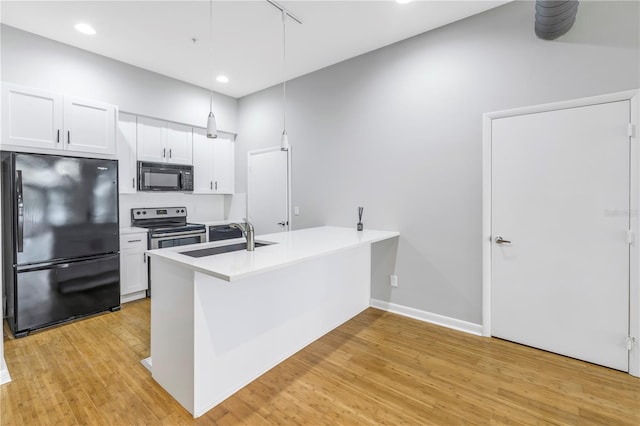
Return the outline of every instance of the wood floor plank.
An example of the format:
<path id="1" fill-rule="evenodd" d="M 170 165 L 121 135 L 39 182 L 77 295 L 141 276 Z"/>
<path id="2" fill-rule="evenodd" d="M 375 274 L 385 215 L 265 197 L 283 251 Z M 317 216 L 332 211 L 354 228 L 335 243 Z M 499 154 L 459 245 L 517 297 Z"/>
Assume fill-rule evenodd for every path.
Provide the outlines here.
<path id="1" fill-rule="evenodd" d="M 155 382 L 139 361 L 150 355 L 150 304 L 148 299 L 125 304 L 121 311 L 97 316 L 33 334 L 23 339 L 14 339 L 5 334 L 5 356 L 13 381 L 0 387 L 0 424 L 5 425 L 234 425 L 381 425 L 471 425 L 640 425 L 640 380 L 628 374 L 497 339 L 483 338 L 402 317 L 374 309 L 368 309 L 283 362 L 196 420 Z"/>

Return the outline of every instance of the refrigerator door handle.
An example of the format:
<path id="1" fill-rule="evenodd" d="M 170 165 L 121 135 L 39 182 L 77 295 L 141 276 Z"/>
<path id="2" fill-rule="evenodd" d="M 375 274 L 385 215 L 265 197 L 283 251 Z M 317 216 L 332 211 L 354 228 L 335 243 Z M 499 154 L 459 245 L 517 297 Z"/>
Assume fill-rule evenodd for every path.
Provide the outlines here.
<path id="1" fill-rule="evenodd" d="M 22 174 L 22 170 L 16 170 L 16 183 L 17 205 L 17 250 L 19 253 L 23 252 L 23 244 L 24 240 L 23 236 L 24 232 L 24 206 L 23 191 Z"/>

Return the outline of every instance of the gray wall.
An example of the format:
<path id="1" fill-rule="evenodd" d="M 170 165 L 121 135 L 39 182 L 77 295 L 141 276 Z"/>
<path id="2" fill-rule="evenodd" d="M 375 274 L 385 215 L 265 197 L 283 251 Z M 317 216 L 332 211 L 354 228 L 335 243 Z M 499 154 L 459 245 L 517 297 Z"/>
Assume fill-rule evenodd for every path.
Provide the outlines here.
<path id="1" fill-rule="evenodd" d="M 2 24 L 0 36 L 2 67 L 1 81 L 9 82 L 101 101 L 117 105 L 123 111 L 206 128 L 206 120 L 209 110 L 209 92 L 205 89 L 64 44 L 7 26 Z M 237 133 L 237 99 L 214 93 L 213 106 L 219 129 L 232 133 Z"/>
<path id="2" fill-rule="evenodd" d="M 326 224 L 355 227 L 357 205 L 365 206 L 364 227 L 400 231 L 396 257 L 387 247 L 374 256 L 372 297 L 478 324 L 481 320 L 481 259 L 482 113 L 492 111 L 640 88 L 639 2 L 581 2 L 579 7 L 577 21 L 570 33 L 553 42 L 537 39 L 533 32 L 534 2 L 514 2 L 487 12 L 299 78 L 288 83 L 288 132 L 293 151 L 293 204 L 300 206 L 300 216 L 294 217 L 294 229 Z M 240 99 L 236 179 L 238 192 L 246 192 L 246 150 L 278 145 L 281 131 L 281 88 L 274 87 Z M 388 284 L 388 265 L 394 265 L 401 285 L 392 291 Z"/>

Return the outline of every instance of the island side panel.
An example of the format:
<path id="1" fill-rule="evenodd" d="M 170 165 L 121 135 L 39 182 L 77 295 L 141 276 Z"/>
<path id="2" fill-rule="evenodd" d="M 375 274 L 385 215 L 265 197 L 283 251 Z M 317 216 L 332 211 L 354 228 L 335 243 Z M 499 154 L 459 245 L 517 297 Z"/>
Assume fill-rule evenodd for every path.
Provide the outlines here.
<path id="1" fill-rule="evenodd" d="M 367 244 L 337 253 L 316 258 L 284 268 L 230 282 L 199 273 L 195 273 L 195 418 L 201 415 L 294 353 L 369 307 L 370 296 L 371 246 Z"/>
<path id="2" fill-rule="evenodd" d="M 151 311 L 151 343 L 152 377 L 188 411 L 194 415 L 194 329 L 193 312 L 194 300 L 193 271 L 156 256 L 152 260 L 151 276 L 152 284 Z"/>

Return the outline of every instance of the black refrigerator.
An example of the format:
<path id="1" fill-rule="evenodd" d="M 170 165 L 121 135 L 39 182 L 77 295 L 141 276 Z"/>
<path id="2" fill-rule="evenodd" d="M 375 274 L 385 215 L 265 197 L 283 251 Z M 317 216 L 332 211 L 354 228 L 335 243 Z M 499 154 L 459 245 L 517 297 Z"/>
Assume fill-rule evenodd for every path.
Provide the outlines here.
<path id="1" fill-rule="evenodd" d="M 108 310 L 118 310 L 120 305 L 118 194 L 117 160 L 108 160 L 10 152 L 2 151 L 0 155 L 2 166 L 2 231 L 3 285 L 6 298 L 6 316 L 12 333 L 17 337 L 22 337 L 34 330 Z"/>

